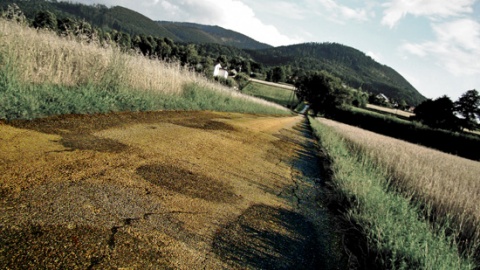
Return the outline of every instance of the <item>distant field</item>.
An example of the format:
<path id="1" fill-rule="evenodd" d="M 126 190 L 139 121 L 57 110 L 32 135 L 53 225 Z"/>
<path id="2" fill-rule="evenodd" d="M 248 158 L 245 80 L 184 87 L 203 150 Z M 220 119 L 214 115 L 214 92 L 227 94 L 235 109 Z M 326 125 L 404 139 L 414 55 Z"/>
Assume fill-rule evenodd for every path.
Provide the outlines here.
<path id="1" fill-rule="evenodd" d="M 274 102 L 283 106 L 287 107 L 287 105 L 294 105 L 298 103 L 298 100 L 294 94 L 294 93 L 290 87 L 282 85 L 265 82 L 261 82 L 254 80 L 249 83 L 246 87 L 241 90 L 245 94 L 264 99 L 268 101 Z"/>
<path id="2" fill-rule="evenodd" d="M 379 111 L 390 113 L 392 114 L 401 116 L 406 117 L 414 116 L 415 114 L 405 111 L 397 109 L 388 108 L 371 104 L 367 104 L 367 108 Z"/>

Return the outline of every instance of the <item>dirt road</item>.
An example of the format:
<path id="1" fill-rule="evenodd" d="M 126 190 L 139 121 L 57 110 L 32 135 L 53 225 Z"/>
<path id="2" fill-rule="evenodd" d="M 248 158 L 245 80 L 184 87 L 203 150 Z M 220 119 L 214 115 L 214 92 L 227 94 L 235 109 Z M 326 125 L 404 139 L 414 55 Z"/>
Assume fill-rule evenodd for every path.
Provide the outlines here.
<path id="1" fill-rule="evenodd" d="M 198 112 L 153 112 L 149 113 L 128 113 L 88 116 L 66 116 L 0 125 L 0 264 L 8 269 L 42 268 L 119 269 L 327 269 L 344 269 L 345 263 L 336 234 L 332 232 L 332 221 L 318 202 L 320 179 L 312 140 L 302 117 L 265 117 L 228 113 Z"/>

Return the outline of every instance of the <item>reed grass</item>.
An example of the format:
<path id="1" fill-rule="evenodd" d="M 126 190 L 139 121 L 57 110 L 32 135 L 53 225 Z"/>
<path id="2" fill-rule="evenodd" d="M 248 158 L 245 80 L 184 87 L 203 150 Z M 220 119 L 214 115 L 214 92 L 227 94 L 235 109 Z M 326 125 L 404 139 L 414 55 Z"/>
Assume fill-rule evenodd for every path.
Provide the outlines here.
<path id="1" fill-rule="evenodd" d="M 34 118 L 56 114 L 79 113 L 100 113 L 112 111 L 139 110 L 185 110 L 200 109 L 237 111 L 255 113 L 288 114 L 287 110 L 275 104 L 259 99 L 242 95 L 208 80 L 178 63 L 169 63 L 147 58 L 134 52 L 124 53 L 112 44 L 97 44 L 93 42 L 80 42 L 74 38 L 62 38 L 52 32 L 34 29 L 8 21 L 0 20 L 0 91 L 2 95 L 0 102 L 0 119 Z M 213 99 L 218 103 L 205 101 L 206 97 Z M 197 92 L 192 96 L 192 88 Z"/>
<path id="2" fill-rule="evenodd" d="M 354 208 L 350 213 L 351 217 L 364 228 L 372 244 L 380 251 L 388 251 L 395 267 L 431 269 L 474 269 L 473 257 L 479 243 L 478 232 L 479 211 L 478 202 L 480 189 L 478 175 L 480 175 L 480 163 L 405 142 L 326 119 L 317 119 L 312 121 L 312 125 L 318 133 L 323 146 L 334 160 L 335 184 L 353 204 Z M 457 243 L 459 234 L 463 235 L 470 243 Z M 430 216 L 421 214 L 425 209 L 430 210 Z M 462 256 L 458 254 L 458 250 L 462 250 Z"/>

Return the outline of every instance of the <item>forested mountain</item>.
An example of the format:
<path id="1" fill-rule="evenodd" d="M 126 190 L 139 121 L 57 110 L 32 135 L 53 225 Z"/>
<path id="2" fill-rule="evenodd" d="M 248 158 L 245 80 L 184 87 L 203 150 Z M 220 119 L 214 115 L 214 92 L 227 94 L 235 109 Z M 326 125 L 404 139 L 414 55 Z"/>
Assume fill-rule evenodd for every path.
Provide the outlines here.
<path id="1" fill-rule="evenodd" d="M 260 49 L 273 48 L 270 45 L 258 42 L 247 36 L 218 26 L 211 26 L 192 23 L 174 22 L 160 21 L 157 23 L 175 35 L 178 39 L 180 41 L 191 43 L 213 43 L 236 47 L 242 49 Z"/>
<path id="2" fill-rule="evenodd" d="M 254 60 L 269 66 L 289 66 L 294 74 L 315 70 L 325 70 L 340 78 L 349 85 L 355 88 L 360 88 L 364 91 L 371 92 L 376 94 L 381 93 L 398 101 L 403 100 L 410 104 L 418 104 L 425 99 L 409 82 L 393 69 L 385 65 L 380 64 L 364 53 L 354 48 L 334 43 L 306 43 L 297 45 L 285 46 L 261 50 L 247 50 Z"/>
<path id="3" fill-rule="evenodd" d="M 0 0 L 0 8 L 5 8 L 10 4 L 15 3 L 21 8 L 28 18 L 33 18 L 38 11 L 47 10 L 55 14 L 57 18 L 68 17 L 79 19 L 83 19 L 94 26 L 104 30 L 115 30 L 124 32 L 130 35 L 140 35 L 142 34 L 169 38 L 176 42 L 201 44 L 208 43 L 214 43 L 223 45 L 232 46 L 243 49 L 262 49 L 271 47 L 270 45 L 264 44 L 256 41 L 242 34 L 216 26 L 210 26 L 188 23 L 164 22 L 166 21 L 156 22 L 139 13 L 123 7 L 117 6 L 109 8 L 104 5 L 89 5 L 67 2 L 47 1 L 43 0 L 29 1 Z"/>
<path id="4" fill-rule="evenodd" d="M 7 6 L 13 4 L 18 5 L 32 25 L 36 27 L 34 21 L 39 13 L 47 11 L 54 14 L 59 26 L 71 23 L 67 20 L 85 21 L 91 24 L 96 30 L 101 39 L 112 39 L 123 47 L 138 50 L 147 55 L 156 56 L 162 59 L 179 60 L 184 64 L 198 67 L 202 64 L 202 71 L 208 74 L 213 61 L 219 61 L 230 68 L 236 68 L 246 72 L 254 72 L 261 75 L 271 74 L 273 70 L 283 70 L 285 79 L 292 83 L 295 78 L 313 71 L 325 70 L 342 79 L 345 84 L 375 94 L 382 93 L 399 102 L 404 100 L 411 105 L 417 105 L 426 99 L 414 87 L 392 68 L 378 63 L 357 49 L 334 43 L 308 43 L 288 46 L 274 47 L 256 41 L 242 34 L 216 26 L 209 26 L 191 23 L 153 21 L 141 14 L 123 7 L 116 6 L 110 8 L 103 5 L 87 5 L 68 2 L 58 2 L 54 0 L 32 0 L 26 1 L 0 0 L 0 10 L 6 10 Z"/>

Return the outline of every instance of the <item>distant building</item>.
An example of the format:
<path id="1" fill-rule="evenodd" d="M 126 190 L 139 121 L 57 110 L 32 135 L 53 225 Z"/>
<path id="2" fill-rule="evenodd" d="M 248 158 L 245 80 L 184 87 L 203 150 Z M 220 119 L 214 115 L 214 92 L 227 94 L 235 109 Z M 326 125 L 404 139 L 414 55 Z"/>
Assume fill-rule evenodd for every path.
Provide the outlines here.
<path id="1" fill-rule="evenodd" d="M 222 77 L 226 79 L 228 78 L 228 70 L 227 70 L 223 68 L 222 67 L 220 63 L 219 62 L 216 66 L 215 64 L 213 75 L 215 77 Z"/>
<path id="2" fill-rule="evenodd" d="M 381 93 L 377 95 L 376 94 L 376 98 L 380 100 L 385 101 L 387 103 L 389 103 L 389 98 L 383 94 Z"/>

